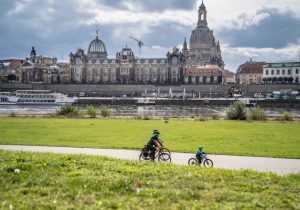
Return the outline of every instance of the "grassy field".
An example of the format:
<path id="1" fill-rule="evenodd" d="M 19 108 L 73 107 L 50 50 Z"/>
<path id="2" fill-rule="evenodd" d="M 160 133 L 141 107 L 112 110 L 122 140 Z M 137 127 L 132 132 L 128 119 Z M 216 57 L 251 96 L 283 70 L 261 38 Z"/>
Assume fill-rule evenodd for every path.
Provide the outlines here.
<path id="1" fill-rule="evenodd" d="M 239 171 L 215 169 L 208 169 L 196 166 L 179 166 L 171 164 L 145 163 L 134 161 L 122 161 L 102 157 L 29 153 L 0 151 L 0 209 L 300 209 L 300 175 L 279 176 L 271 173 L 259 173 L 252 171 Z"/>
<path id="2" fill-rule="evenodd" d="M 300 158 L 300 122 L 287 123 L 277 122 L 256 122 L 234 121 L 218 120 L 205 122 L 192 120 L 169 120 L 167 124 L 164 120 L 137 120 L 115 119 L 82 119 L 50 118 L 32 118 L 0 117 L 0 144 L 46 145 L 53 146 L 71 146 L 78 147 L 111 148 L 139 149 L 147 142 L 153 129 L 156 128 L 160 130 L 162 139 L 164 139 L 166 147 L 173 151 L 188 152 L 195 152 L 198 145 L 203 145 L 206 152 L 214 154 L 223 154 L 272 157 Z"/>

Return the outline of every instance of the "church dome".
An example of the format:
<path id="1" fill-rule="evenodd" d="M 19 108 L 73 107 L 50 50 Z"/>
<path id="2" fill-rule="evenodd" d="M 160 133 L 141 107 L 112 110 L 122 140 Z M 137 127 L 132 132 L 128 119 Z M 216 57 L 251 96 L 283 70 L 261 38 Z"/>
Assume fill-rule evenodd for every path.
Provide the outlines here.
<path id="1" fill-rule="evenodd" d="M 121 51 L 117 53 L 116 57 L 118 58 L 116 59 L 129 60 L 134 60 L 135 58 L 134 54 L 132 50 L 126 46 L 126 47 L 121 50 Z"/>
<path id="2" fill-rule="evenodd" d="M 98 58 L 106 58 L 107 56 L 107 52 L 106 47 L 103 41 L 98 38 L 98 31 L 97 34 L 96 39 L 95 39 L 89 44 L 88 51 L 88 56 Z"/>
<path id="3" fill-rule="evenodd" d="M 207 27 L 196 27 L 196 29 L 192 31 L 192 33 L 190 39 L 190 48 L 199 48 L 199 46 L 204 45 L 211 46 L 216 43 L 214 38 L 213 31 L 212 31 Z"/>
<path id="4" fill-rule="evenodd" d="M 126 46 L 126 48 L 123 48 L 121 52 L 121 55 L 127 55 L 134 56 L 134 54 L 132 50 Z"/>

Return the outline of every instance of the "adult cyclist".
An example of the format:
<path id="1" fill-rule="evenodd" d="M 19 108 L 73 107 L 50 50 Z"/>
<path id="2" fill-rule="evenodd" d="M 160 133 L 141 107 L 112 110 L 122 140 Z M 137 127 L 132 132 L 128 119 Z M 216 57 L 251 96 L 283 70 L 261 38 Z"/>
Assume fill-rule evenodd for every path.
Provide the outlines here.
<path id="1" fill-rule="evenodd" d="M 159 140 L 159 136 L 160 132 L 156 129 L 154 130 L 153 131 L 151 137 L 147 144 L 147 147 L 150 152 L 150 157 L 153 161 L 155 157 L 155 153 L 156 149 L 161 147 L 160 141 Z"/>

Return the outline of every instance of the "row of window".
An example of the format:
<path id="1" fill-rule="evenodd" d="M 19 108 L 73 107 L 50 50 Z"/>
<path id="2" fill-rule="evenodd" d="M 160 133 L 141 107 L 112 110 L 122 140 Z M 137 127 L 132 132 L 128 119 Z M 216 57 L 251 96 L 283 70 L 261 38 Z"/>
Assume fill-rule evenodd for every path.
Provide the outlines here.
<path id="1" fill-rule="evenodd" d="M 136 76 L 135 79 L 136 83 L 137 81 L 141 82 L 152 81 L 152 82 L 161 81 L 166 81 L 167 79 L 167 77 L 165 76 Z M 114 77 L 90 77 L 90 75 L 87 79 L 88 82 L 116 82 L 116 78 Z M 173 80 L 177 80 L 177 77 L 175 76 L 174 75 Z M 79 76 L 78 79 L 79 81 Z"/>
<path id="2" fill-rule="evenodd" d="M 277 75 L 279 75 L 281 71 L 282 76 L 283 74 L 284 76 L 287 72 L 287 75 L 290 75 L 291 73 L 291 69 L 288 69 L 287 71 L 284 69 L 283 68 L 280 72 L 280 69 L 277 69 L 276 72 Z M 269 75 L 269 72 L 271 76 L 272 75 L 274 75 L 275 71 L 276 70 L 270 70 L 270 72 L 269 71 L 269 70 L 264 71 L 266 72 L 266 75 Z M 295 72 L 295 74 L 299 74 L 299 69 L 296 69 Z"/>
<path id="3" fill-rule="evenodd" d="M 137 60 L 136 63 L 139 64 L 143 63 L 148 64 L 152 63 L 153 64 L 166 64 L 165 60 L 160 60 L 160 62 L 159 62 L 156 60 L 152 60 L 152 62 L 151 62 L 148 60 L 140 61 L 142 60 Z M 98 59 L 94 59 L 96 60 L 90 60 L 89 59 L 88 64 L 100 64 L 102 60 Z M 116 60 L 105 60 L 101 63 L 110 63 L 115 64 L 116 62 Z M 76 58 L 76 62 L 74 63 L 78 64 L 82 63 L 80 62 L 80 58 Z"/>

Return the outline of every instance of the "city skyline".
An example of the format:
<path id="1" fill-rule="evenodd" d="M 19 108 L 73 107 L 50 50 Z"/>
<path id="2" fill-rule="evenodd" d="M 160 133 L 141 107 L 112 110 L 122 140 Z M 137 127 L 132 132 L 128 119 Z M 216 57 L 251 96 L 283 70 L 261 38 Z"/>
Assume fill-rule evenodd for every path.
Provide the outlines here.
<path id="1" fill-rule="evenodd" d="M 142 57 L 164 57 L 175 45 L 181 49 L 185 37 L 189 40 L 192 29 L 197 25 L 197 10 L 202 1 L 187 1 L 183 2 L 178 0 L 160 2 L 155 0 L 142 2 L 133 0 L 111 2 L 106 0 L 98 1 L 66 1 L 62 4 L 55 0 L 39 1 L 32 0 L 14 1 L 13 2 L 4 0 L 2 4 L 0 25 L 2 29 L 0 43 L 0 58 L 24 58 L 29 56 L 31 46 L 35 46 L 39 55 L 51 56 L 68 61 L 68 54 L 79 47 L 87 51 L 88 44 L 96 37 L 95 29 L 100 29 L 100 37 L 106 45 L 109 56 L 114 57 L 117 52 L 127 45 L 138 55 L 138 45 L 128 36 L 134 36 L 144 41 L 145 45 L 142 49 Z M 223 2 L 219 0 L 204 1 L 208 11 L 208 25 L 214 32 L 216 39 L 220 41 L 224 61 L 226 65 L 225 69 L 236 71 L 238 66 L 251 58 L 256 61 L 298 60 L 300 51 L 300 28 L 296 26 L 300 24 L 300 4 L 295 0 L 283 2 L 266 0 L 262 1 L 239 1 L 235 0 Z"/>

